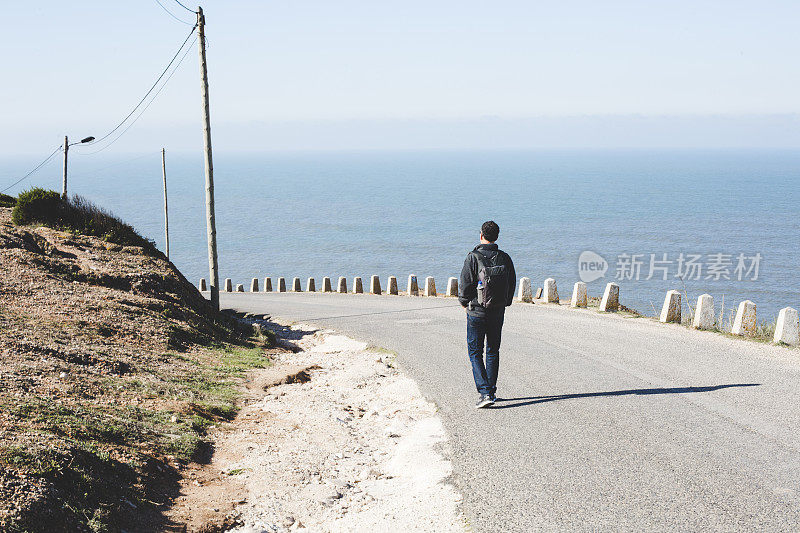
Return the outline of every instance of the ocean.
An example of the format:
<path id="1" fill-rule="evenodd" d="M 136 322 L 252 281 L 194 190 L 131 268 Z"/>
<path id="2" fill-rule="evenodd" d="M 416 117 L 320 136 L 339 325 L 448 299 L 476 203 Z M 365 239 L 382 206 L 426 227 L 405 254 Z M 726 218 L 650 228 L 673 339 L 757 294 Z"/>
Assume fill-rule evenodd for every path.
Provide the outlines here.
<path id="1" fill-rule="evenodd" d="M 247 286 L 252 277 L 301 277 L 330 278 L 362 276 L 366 287 L 370 275 L 397 276 L 402 288 L 409 274 L 435 277 L 438 290 L 444 291 L 449 276 L 458 276 L 466 254 L 478 243 L 480 224 L 491 218 L 501 226 L 499 245 L 512 256 L 519 277 L 529 276 L 535 289 L 549 276 L 556 279 L 561 298 L 569 299 L 574 281 L 586 279 L 590 296 L 600 296 L 607 281 L 619 282 L 621 303 L 650 316 L 659 312 L 667 290 L 676 289 L 687 295 L 691 306 L 702 292 L 713 295 L 718 313 L 723 297 L 727 314 L 746 298 L 757 304 L 759 319 L 772 321 L 783 306 L 800 307 L 800 151 L 696 150 L 549 150 L 537 151 L 394 152 L 215 154 L 216 207 L 220 276 Z M 70 193 L 81 194 L 115 213 L 164 248 L 160 151 L 118 156 L 70 156 Z M 208 275 L 202 154 L 167 153 L 171 260 L 193 283 Z M 60 161 L 55 160 L 10 193 L 35 185 L 61 190 Z M 0 175 L 8 182 L 33 166 L 29 157 L 0 160 Z"/>

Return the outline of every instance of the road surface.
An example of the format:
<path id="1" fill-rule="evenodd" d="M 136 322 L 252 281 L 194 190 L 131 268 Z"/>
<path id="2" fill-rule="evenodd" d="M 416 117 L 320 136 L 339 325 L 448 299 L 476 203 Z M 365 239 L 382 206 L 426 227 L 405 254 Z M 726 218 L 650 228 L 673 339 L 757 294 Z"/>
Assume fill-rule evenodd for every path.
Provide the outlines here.
<path id="1" fill-rule="evenodd" d="M 464 496 L 463 509 L 474 531 L 609 531 L 742 530 L 797 531 L 800 526 L 800 351 L 639 319 L 549 305 L 514 304 L 507 312 L 502 341 L 498 401 L 492 410 L 477 410 L 472 406 L 477 398 L 466 353 L 464 312 L 454 298 L 443 298 L 305 293 L 221 293 L 222 307 L 333 328 L 351 336 L 396 351 L 401 368 L 418 381 L 423 392 L 437 404 L 450 438 L 455 484 Z"/>

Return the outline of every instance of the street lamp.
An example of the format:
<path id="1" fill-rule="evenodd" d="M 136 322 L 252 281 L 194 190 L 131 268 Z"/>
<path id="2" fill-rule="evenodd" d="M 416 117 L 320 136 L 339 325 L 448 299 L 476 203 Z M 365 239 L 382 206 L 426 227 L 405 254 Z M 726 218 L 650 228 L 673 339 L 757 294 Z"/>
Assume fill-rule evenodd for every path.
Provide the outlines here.
<path id="1" fill-rule="evenodd" d="M 67 198 L 67 184 L 68 152 L 69 147 L 78 144 L 87 143 L 93 141 L 96 137 L 90 136 L 85 138 L 78 142 L 70 144 L 67 136 L 65 136 L 64 143 L 63 151 L 64 155 L 63 164 L 63 177 L 62 198 L 66 200 Z"/>

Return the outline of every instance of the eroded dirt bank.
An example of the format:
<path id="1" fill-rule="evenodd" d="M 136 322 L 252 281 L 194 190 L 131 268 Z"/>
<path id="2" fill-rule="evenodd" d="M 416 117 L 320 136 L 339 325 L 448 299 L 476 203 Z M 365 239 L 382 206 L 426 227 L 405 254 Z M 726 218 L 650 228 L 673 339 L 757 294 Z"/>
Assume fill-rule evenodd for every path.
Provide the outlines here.
<path id="1" fill-rule="evenodd" d="M 423 398 L 415 382 L 394 367 L 394 354 L 353 340 L 330 331 L 319 331 L 307 326 L 276 327 L 278 335 L 299 349 L 274 355 L 274 367 L 251 373 L 250 397 L 234 422 L 215 433 L 216 450 L 211 464 L 197 472 L 195 482 L 189 482 L 173 513 L 175 522 L 187 522 L 190 532 L 216 528 L 242 532 L 310 530 L 315 531 L 465 531 L 468 527 L 458 508 L 461 498 L 448 480 L 451 473 L 446 436 L 434 405 Z"/>

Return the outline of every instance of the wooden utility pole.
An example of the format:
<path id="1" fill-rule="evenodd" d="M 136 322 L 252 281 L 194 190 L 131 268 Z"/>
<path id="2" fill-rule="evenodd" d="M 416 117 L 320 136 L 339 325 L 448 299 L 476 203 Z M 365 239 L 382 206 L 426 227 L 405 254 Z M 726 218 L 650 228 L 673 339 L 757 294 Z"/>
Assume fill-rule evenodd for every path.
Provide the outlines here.
<path id="1" fill-rule="evenodd" d="M 213 168 L 209 103 L 209 95 L 204 28 L 205 21 L 202 7 L 198 7 L 197 17 L 201 78 L 205 161 L 205 176 L 206 198 L 208 253 L 210 276 L 210 300 L 215 311 L 219 311 L 219 283 L 215 218 Z"/>
<path id="2" fill-rule="evenodd" d="M 68 136 L 65 136 L 63 150 L 63 174 L 62 193 L 62 197 L 65 201 L 67 198 L 67 180 L 68 158 L 68 149 L 69 147 Z"/>
<path id="3" fill-rule="evenodd" d="M 164 202 L 165 235 L 166 247 L 166 257 L 169 262 L 170 251 L 169 238 L 168 204 L 167 185 L 166 169 L 165 162 L 165 150 L 166 149 L 162 148 L 162 172 L 163 180 Z"/>

